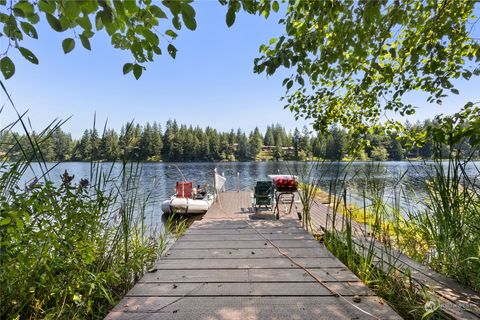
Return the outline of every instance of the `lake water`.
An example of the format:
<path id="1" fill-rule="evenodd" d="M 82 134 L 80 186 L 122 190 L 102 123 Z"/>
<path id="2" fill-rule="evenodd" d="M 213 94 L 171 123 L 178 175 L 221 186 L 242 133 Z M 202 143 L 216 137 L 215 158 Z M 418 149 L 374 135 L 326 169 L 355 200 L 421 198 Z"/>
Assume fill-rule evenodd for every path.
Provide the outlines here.
<path id="1" fill-rule="evenodd" d="M 148 210 L 150 218 L 148 223 L 155 225 L 161 223 L 161 212 L 159 204 L 173 194 L 176 181 L 188 180 L 201 185 L 208 184 L 213 187 L 213 173 L 215 169 L 226 178 L 225 188 L 227 191 L 234 190 L 252 190 L 256 180 L 268 180 L 268 174 L 295 174 L 299 176 L 304 168 L 310 168 L 313 164 L 302 162 L 222 162 L 216 163 L 144 163 L 139 174 L 140 186 L 143 192 L 151 192 L 152 196 Z M 362 187 L 365 175 L 369 175 L 373 181 L 383 185 L 386 200 L 392 196 L 394 190 L 401 190 L 404 195 L 402 202 L 409 206 L 416 206 L 420 202 L 425 191 L 422 182 L 428 178 L 432 163 L 402 161 L 398 162 L 382 162 L 326 163 L 320 165 L 312 171 L 319 179 L 319 186 L 328 192 L 337 177 L 345 177 L 349 197 L 354 202 L 360 203 L 358 195 L 362 193 Z M 50 178 L 55 181 L 60 182 L 60 177 L 66 169 L 70 174 L 74 174 L 76 183 L 82 178 L 90 179 L 91 165 L 85 162 L 67 162 L 56 165 L 49 173 Z M 467 172 L 471 180 L 480 186 L 480 161 L 468 163 Z M 111 170 L 111 177 L 119 177 L 122 168 L 121 164 L 101 163 L 100 167 L 105 171 Z M 41 176 L 40 166 L 36 165 L 26 173 L 23 181 L 26 183 L 35 176 Z M 50 169 L 56 164 L 47 164 Z"/>

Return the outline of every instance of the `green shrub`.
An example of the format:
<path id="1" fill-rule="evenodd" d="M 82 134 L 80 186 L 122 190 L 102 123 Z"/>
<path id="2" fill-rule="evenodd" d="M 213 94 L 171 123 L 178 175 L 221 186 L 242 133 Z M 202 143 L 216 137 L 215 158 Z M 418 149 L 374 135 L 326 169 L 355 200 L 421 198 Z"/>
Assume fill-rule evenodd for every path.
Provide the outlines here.
<path id="1" fill-rule="evenodd" d="M 2 196 L 0 208 L 1 265 L 0 274 L 0 282 L 1 318 L 61 318 L 65 319 L 102 318 L 144 272 L 145 266 L 154 261 L 158 252 L 158 237 L 143 235 L 142 219 L 125 219 L 123 212 L 128 211 L 127 203 L 118 199 L 118 192 L 114 189 L 107 193 L 98 186 L 88 186 L 88 181 L 83 179 L 74 185 L 73 177 L 65 173 L 59 186 L 47 180 L 43 184 L 35 181 L 23 189 L 17 186 L 12 187 L 6 196 Z M 13 170 L 4 170 L 2 179 L 6 180 L 5 175 L 17 175 Z"/>

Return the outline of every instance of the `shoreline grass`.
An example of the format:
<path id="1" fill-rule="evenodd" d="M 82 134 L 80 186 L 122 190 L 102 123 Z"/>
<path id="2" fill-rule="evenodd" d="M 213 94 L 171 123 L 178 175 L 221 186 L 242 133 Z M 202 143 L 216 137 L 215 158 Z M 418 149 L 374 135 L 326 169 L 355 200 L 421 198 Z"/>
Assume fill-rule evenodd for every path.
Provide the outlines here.
<path id="1" fill-rule="evenodd" d="M 400 186 L 404 175 L 399 176 L 397 185 L 393 191 L 393 197 L 387 201 L 385 183 L 374 178 L 375 167 L 354 173 L 362 182 L 355 186 L 357 194 L 359 193 L 364 206 L 353 204 L 347 200 L 352 187 L 346 180 L 346 174 L 338 172 L 329 189 L 331 215 L 323 236 L 319 237 L 324 241 L 329 250 L 339 258 L 380 296 L 384 297 L 401 316 L 410 319 L 439 318 L 449 317 L 436 301 L 435 294 L 409 279 L 408 272 L 400 273 L 394 269 L 395 262 L 391 268 L 378 268 L 379 257 L 375 255 L 375 241 L 381 242 L 387 251 L 394 249 L 401 251 L 417 261 L 448 277 L 452 277 L 462 284 L 478 292 L 480 288 L 480 189 L 473 179 L 468 176 L 465 169 L 470 159 L 463 160 L 453 155 L 447 162 L 443 160 L 434 161 L 424 167 L 428 171 L 427 180 L 424 181 L 427 192 L 421 207 L 406 207 L 400 200 L 406 195 Z M 362 235 L 356 234 L 352 226 L 355 222 L 368 231 Z M 363 250 L 356 250 L 359 239 L 363 244 Z M 341 226 L 336 223 L 338 215 L 342 215 Z M 480 178 L 480 170 L 475 166 L 478 172 L 476 176 Z"/>
<path id="2" fill-rule="evenodd" d="M 171 241 L 173 232 L 181 232 L 184 228 L 182 224 L 175 226 L 168 219 L 163 230 L 149 230 L 145 224 L 145 219 L 151 200 L 151 190 L 141 190 L 139 180 L 142 164 L 123 162 L 119 175 L 113 175 L 113 164 L 105 167 L 96 162 L 91 162 L 89 178 L 75 179 L 73 174 L 66 172 L 62 175 L 61 184 L 54 184 L 49 177 L 50 168 L 42 159 L 42 143 L 62 122 L 55 122 L 39 134 L 31 135 L 21 117 L 15 124 L 21 124 L 29 138 L 29 145 L 21 144 L 22 157 L 14 163 L 7 163 L 7 157 L 3 158 L 0 168 L 0 301 L 0 318 L 19 319 L 102 319 L 150 267 Z M 41 174 L 25 186 L 20 185 L 21 179 L 33 162 L 37 162 Z M 3 130 L 10 130 L 13 125 Z"/>

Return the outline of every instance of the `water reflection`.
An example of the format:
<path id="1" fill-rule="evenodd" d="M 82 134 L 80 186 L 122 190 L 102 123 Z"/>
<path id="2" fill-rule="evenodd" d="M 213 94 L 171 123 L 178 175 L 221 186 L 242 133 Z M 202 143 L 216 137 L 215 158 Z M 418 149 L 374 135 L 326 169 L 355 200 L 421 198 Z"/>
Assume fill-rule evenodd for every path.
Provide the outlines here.
<path id="1" fill-rule="evenodd" d="M 143 192 L 152 192 L 147 212 L 147 224 L 157 225 L 162 224 L 160 206 L 161 201 L 169 197 L 174 191 L 176 181 L 186 179 L 202 185 L 207 183 L 213 186 L 213 172 L 215 168 L 226 177 L 225 190 L 252 190 L 255 181 L 268 179 L 268 174 L 289 173 L 297 174 L 312 163 L 296 162 L 249 162 L 193 163 L 146 163 L 142 165 L 139 175 L 140 186 Z M 319 180 L 320 187 L 328 192 L 336 178 L 344 178 L 350 199 L 354 202 L 362 204 L 361 196 L 364 190 L 365 176 L 371 181 L 383 187 L 385 200 L 395 201 L 395 194 L 402 194 L 402 204 L 408 207 L 417 206 L 424 193 L 423 182 L 432 173 L 431 162 L 384 162 L 326 163 L 319 165 L 315 172 Z M 59 183 L 61 174 L 66 170 L 71 174 L 75 174 L 75 181 L 85 178 L 91 179 L 91 163 L 69 162 L 59 164 L 52 169 L 49 175 L 52 180 Z M 117 180 L 121 178 L 121 164 L 101 163 L 100 168 L 105 172 L 111 172 L 111 180 Z M 470 162 L 466 169 L 468 176 L 480 186 L 479 168 L 480 162 Z M 23 180 L 25 184 L 35 176 L 41 176 L 41 168 L 37 165 L 27 172 Z M 134 167 L 128 167 L 127 171 L 134 170 Z M 47 166 L 53 167 L 54 163 Z"/>

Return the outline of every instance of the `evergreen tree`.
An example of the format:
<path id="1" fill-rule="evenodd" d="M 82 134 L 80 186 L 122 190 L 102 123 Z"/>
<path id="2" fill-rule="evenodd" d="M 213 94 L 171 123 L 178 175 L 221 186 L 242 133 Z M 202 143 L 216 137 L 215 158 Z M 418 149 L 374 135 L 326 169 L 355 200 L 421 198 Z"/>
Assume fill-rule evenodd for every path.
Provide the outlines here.
<path id="1" fill-rule="evenodd" d="M 153 143 L 153 130 L 150 124 L 147 121 L 147 123 L 143 129 L 141 136 L 138 143 L 138 159 L 143 161 L 148 160 L 152 157 L 154 156 Z"/>
<path id="2" fill-rule="evenodd" d="M 404 156 L 404 151 L 400 142 L 396 136 L 392 136 L 390 142 L 388 146 L 388 159 L 396 161 L 400 161 L 403 160 Z"/>
<path id="3" fill-rule="evenodd" d="M 89 130 L 85 130 L 77 146 L 77 151 L 75 156 L 77 160 L 91 160 L 92 154 L 92 148 L 91 139 L 90 135 Z"/>
<path id="4" fill-rule="evenodd" d="M 259 130 L 257 126 L 249 137 L 250 153 L 251 159 L 254 160 L 260 152 L 262 148 L 263 144 L 263 140 Z"/>
<path id="5" fill-rule="evenodd" d="M 267 127 L 264 140 L 264 145 L 269 146 L 275 146 L 275 139 L 273 134 L 273 130 L 272 127 L 268 126 Z"/>
<path id="6" fill-rule="evenodd" d="M 90 138 L 91 152 L 91 156 L 93 160 L 99 160 L 101 159 L 100 148 L 100 142 L 101 144 L 100 138 L 98 132 L 96 128 L 92 128 L 94 129 L 89 130 Z"/>
<path id="7" fill-rule="evenodd" d="M 248 160 L 251 160 L 250 149 L 249 141 L 248 140 L 245 134 L 239 129 L 237 133 L 238 143 L 238 148 L 236 158 L 242 161 Z"/>
<path id="8" fill-rule="evenodd" d="M 299 141 L 299 148 L 302 152 L 306 158 L 309 158 L 311 156 L 312 152 L 312 148 L 311 144 L 310 133 L 307 127 L 305 125 L 302 129 L 302 133 L 301 137 Z"/>
<path id="9" fill-rule="evenodd" d="M 298 128 L 295 128 L 293 136 L 293 141 L 294 155 L 295 159 L 298 159 L 299 157 L 299 152 L 301 136 L 300 131 L 299 132 Z"/>
<path id="10" fill-rule="evenodd" d="M 161 126 L 155 122 L 154 121 L 152 129 L 151 150 L 152 156 L 152 160 L 157 161 L 161 160 L 162 149 L 163 147 L 162 137 Z"/>
<path id="11" fill-rule="evenodd" d="M 342 159 L 345 155 L 347 146 L 346 133 L 341 129 L 336 126 L 333 126 L 330 131 L 330 134 L 327 140 L 326 146 L 325 157 L 330 160 L 335 160 L 337 161 Z"/>
<path id="12" fill-rule="evenodd" d="M 118 134 L 114 130 L 110 129 L 106 130 L 101 139 L 100 149 L 101 154 L 101 158 L 108 161 L 114 161 L 118 159 L 120 155 L 120 151 Z"/>

